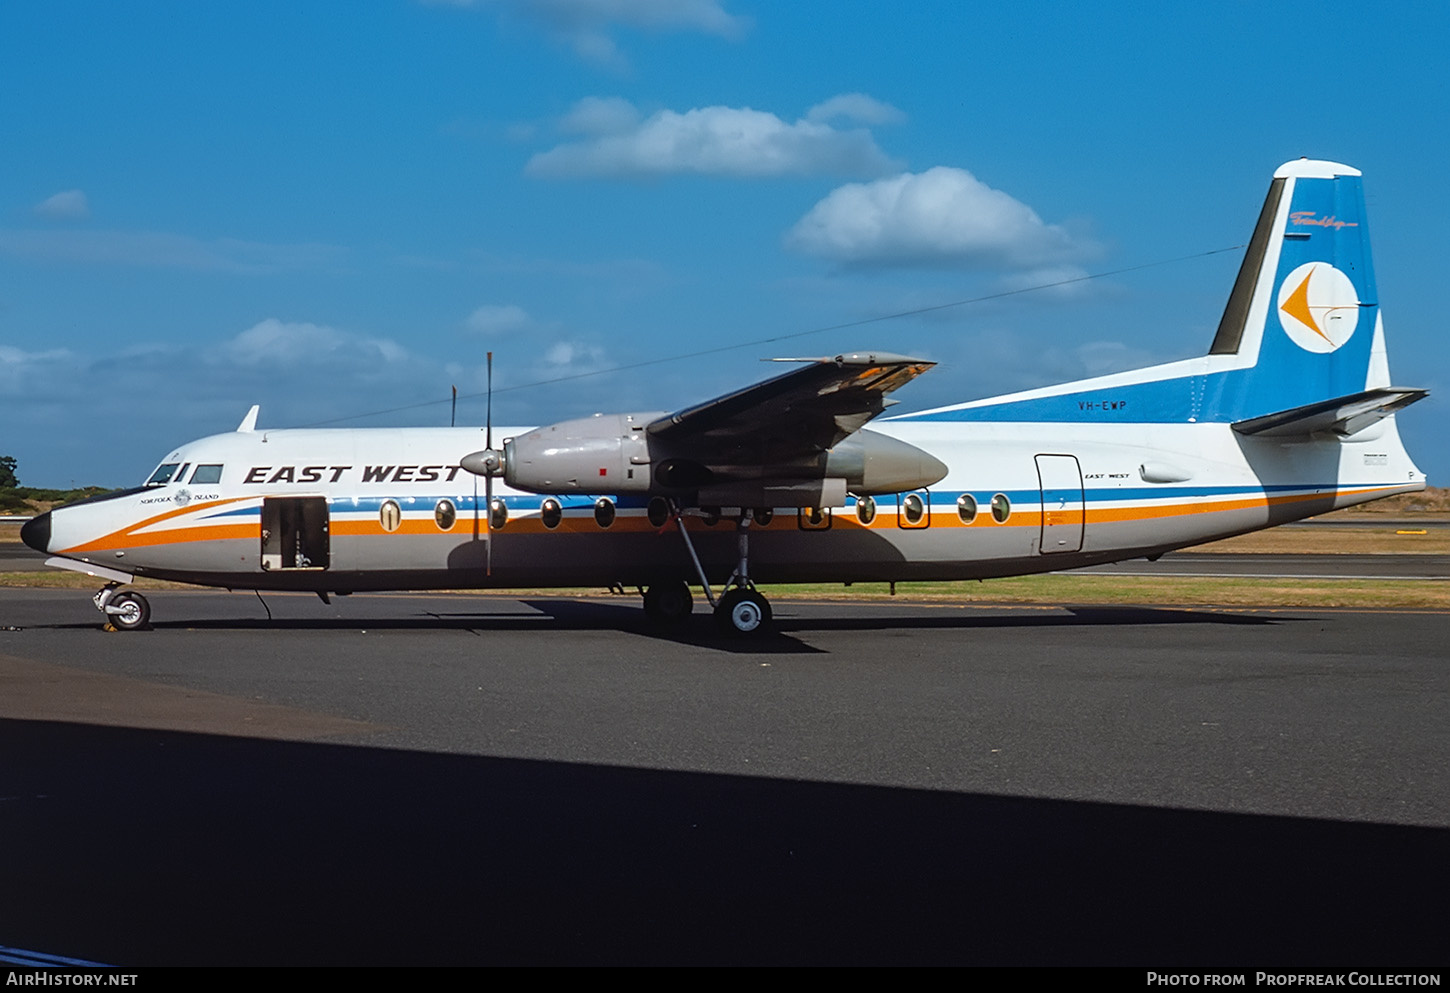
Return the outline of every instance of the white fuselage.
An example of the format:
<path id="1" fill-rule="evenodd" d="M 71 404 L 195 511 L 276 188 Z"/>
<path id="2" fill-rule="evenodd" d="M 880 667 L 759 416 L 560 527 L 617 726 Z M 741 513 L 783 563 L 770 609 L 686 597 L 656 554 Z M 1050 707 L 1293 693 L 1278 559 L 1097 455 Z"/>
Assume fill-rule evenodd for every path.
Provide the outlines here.
<path id="1" fill-rule="evenodd" d="M 604 484 L 596 495 L 559 497 L 517 492 L 496 481 L 493 496 L 508 508 L 503 527 L 489 527 L 483 479 L 458 469 L 461 457 L 482 447 L 481 429 L 245 430 L 184 444 L 164 460 L 179 469 L 168 483 L 52 512 L 47 551 L 69 562 L 135 575 L 230 587 L 330 591 L 409 588 L 553 587 L 697 580 L 685 546 L 672 523 L 650 518 L 648 498 L 619 497 Z M 982 578 L 1055 570 L 1157 553 L 1423 487 L 1424 479 L 1404 452 L 1392 417 L 1348 440 L 1335 437 L 1294 440 L 1242 437 L 1225 424 L 1100 424 L 884 421 L 872 427 L 926 450 L 950 467 L 947 476 L 928 490 L 874 498 L 874 517 L 855 497 L 823 514 L 783 507 L 751 527 L 750 570 L 757 582 Z M 732 507 L 720 514 L 691 511 L 684 518 L 710 580 L 723 581 L 737 563 Z M 557 518 L 543 512 L 549 499 L 557 502 Z M 604 499 L 614 514 L 596 511 Z"/>

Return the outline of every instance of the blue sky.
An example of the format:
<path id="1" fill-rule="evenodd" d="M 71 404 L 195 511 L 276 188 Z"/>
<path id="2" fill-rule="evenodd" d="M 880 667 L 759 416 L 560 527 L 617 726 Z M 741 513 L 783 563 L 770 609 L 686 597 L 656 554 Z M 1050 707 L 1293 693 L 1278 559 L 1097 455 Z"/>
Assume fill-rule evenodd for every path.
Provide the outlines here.
<path id="1" fill-rule="evenodd" d="M 519 425 L 614 409 L 675 409 L 776 372 L 759 359 L 875 347 L 935 358 L 942 365 L 898 395 L 907 407 L 927 407 L 1203 353 L 1209 344 L 1241 255 L 1207 253 L 1246 242 L 1274 168 L 1299 155 L 1343 161 L 1363 169 L 1394 382 L 1439 391 L 1399 419 L 1410 450 L 1435 483 L 1450 482 L 1450 443 L 1442 430 L 1450 357 L 1442 345 L 1447 75 L 1450 9 L 1442 4 L 1007 5 L 723 0 L 495 0 L 342 4 L 22 2 L 0 4 L 0 445 L 29 485 L 134 484 L 177 442 L 234 428 L 252 402 L 262 404 L 260 426 L 447 424 L 450 385 L 469 395 L 484 389 L 484 352 L 495 352 L 495 421 Z M 1159 261 L 1166 264 L 1023 295 L 767 344 L 751 341 Z M 482 400 L 462 400 L 459 423 L 482 423 Z M 743 347 L 667 362 L 654 361 L 734 345 Z"/>

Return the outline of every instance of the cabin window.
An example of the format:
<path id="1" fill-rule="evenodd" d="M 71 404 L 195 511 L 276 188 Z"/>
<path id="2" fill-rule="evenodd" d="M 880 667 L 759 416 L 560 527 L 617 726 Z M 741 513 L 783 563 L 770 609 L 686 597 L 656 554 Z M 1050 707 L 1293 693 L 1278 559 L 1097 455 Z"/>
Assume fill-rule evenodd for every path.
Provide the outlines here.
<path id="1" fill-rule="evenodd" d="M 190 481 L 192 485 L 203 484 L 220 484 L 223 466 L 219 464 L 202 464 L 197 466 L 193 473 Z"/>
<path id="2" fill-rule="evenodd" d="M 541 508 L 541 520 L 546 529 L 556 529 L 562 521 L 562 507 L 558 500 L 550 498 L 543 501 Z"/>
<path id="3" fill-rule="evenodd" d="M 962 522 L 969 525 L 973 523 L 978 512 L 978 506 L 974 496 L 964 493 L 957 499 L 957 512 Z"/>
<path id="4" fill-rule="evenodd" d="M 491 530 L 502 530 L 506 525 L 508 518 L 508 506 L 502 498 L 494 498 L 489 506 L 489 523 Z"/>
<path id="5" fill-rule="evenodd" d="M 381 504 L 379 514 L 380 525 L 385 532 L 391 533 L 397 531 L 402 524 L 402 515 L 400 507 L 396 501 L 388 499 Z"/>
<path id="6" fill-rule="evenodd" d="M 158 486 L 165 485 L 170 482 L 180 464 L 178 463 L 169 463 L 159 466 L 158 468 L 146 482 L 145 486 Z"/>
<path id="7" fill-rule="evenodd" d="M 807 507 L 798 509 L 798 527 L 803 530 L 828 530 L 831 526 L 832 521 L 830 508 Z"/>
<path id="8" fill-rule="evenodd" d="M 1011 515 L 1011 506 L 1009 498 L 1004 493 L 997 493 L 992 498 L 990 504 L 992 516 L 997 523 L 1005 523 Z"/>
<path id="9" fill-rule="evenodd" d="M 451 530 L 456 521 L 457 514 L 455 505 L 449 500 L 445 499 L 439 501 L 435 507 L 435 522 L 440 530 L 445 531 Z"/>
<path id="10" fill-rule="evenodd" d="M 769 525 L 773 519 L 773 508 L 761 507 L 753 509 L 753 519 L 756 524 L 762 527 Z"/>
<path id="11" fill-rule="evenodd" d="M 609 528 L 614 522 L 616 515 L 615 505 L 608 497 L 602 497 L 594 504 L 594 518 L 600 528 Z"/>
<path id="12" fill-rule="evenodd" d="M 908 493 L 901 500 L 901 517 L 900 524 L 904 527 L 926 527 L 927 509 L 925 502 L 919 493 Z"/>
<path id="13" fill-rule="evenodd" d="M 650 500 L 647 509 L 647 517 L 652 527 L 661 528 L 668 523 L 670 516 L 670 504 L 662 497 L 655 497 Z"/>
<path id="14" fill-rule="evenodd" d="M 859 522 L 863 525 L 870 525 L 876 516 L 877 507 L 873 497 L 869 496 L 857 497 L 856 508 L 856 515 Z"/>

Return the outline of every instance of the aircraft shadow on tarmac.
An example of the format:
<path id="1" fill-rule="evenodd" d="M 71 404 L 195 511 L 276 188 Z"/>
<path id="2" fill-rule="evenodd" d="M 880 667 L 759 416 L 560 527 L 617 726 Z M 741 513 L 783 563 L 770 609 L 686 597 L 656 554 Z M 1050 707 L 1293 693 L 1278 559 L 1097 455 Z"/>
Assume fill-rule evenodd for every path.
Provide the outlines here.
<path id="1" fill-rule="evenodd" d="M 656 626 L 636 605 L 562 598 L 533 598 L 517 601 L 531 612 L 485 611 L 425 612 L 393 617 L 340 617 L 194 618 L 154 623 L 157 630 L 413 630 L 466 631 L 482 636 L 492 632 L 536 630 L 585 630 L 618 631 L 663 641 L 742 654 L 816 654 L 826 650 L 802 642 L 795 634 L 838 631 L 939 630 L 1200 624 L 1263 626 L 1295 621 L 1293 615 L 1263 615 L 1199 609 L 1140 606 L 1065 606 L 1062 612 L 1004 607 L 1000 613 L 978 612 L 894 613 L 879 603 L 854 616 L 800 616 L 788 600 L 777 605 L 774 630 L 761 636 L 741 637 L 721 634 L 709 614 L 699 613 L 674 626 Z M 68 624 L 52 626 L 59 629 L 93 626 Z"/>
<path id="2" fill-rule="evenodd" d="M 33 721 L 0 720 L 0 754 L 28 756 L 0 767 L 7 851 L 25 854 L 0 863 L 0 943 L 120 965 L 315 964 L 1171 964 L 1175 966 L 1444 966 L 1443 900 L 1450 887 L 1449 831 L 1436 829 L 431 753 Z"/>

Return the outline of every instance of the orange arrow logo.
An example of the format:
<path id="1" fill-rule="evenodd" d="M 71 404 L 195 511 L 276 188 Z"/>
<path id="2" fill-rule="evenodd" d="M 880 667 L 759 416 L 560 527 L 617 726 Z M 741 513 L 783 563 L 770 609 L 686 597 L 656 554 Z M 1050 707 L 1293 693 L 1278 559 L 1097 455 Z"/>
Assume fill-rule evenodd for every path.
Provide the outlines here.
<path id="1" fill-rule="evenodd" d="M 1281 310 L 1313 331 L 1326 341 L 1331 341 L 1321 328 L 1315 319 L 1310 308 L 1308 295 L 1309 283 L 1316 270 L 1312 270 L 1305 275 L 1303 280 L 1281 305 Z"/>

